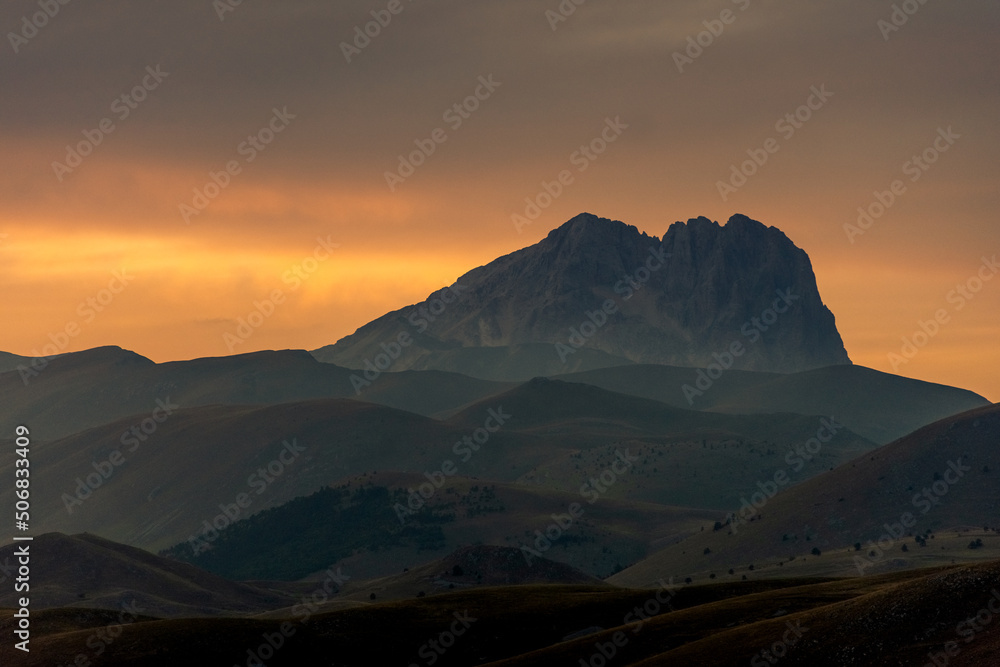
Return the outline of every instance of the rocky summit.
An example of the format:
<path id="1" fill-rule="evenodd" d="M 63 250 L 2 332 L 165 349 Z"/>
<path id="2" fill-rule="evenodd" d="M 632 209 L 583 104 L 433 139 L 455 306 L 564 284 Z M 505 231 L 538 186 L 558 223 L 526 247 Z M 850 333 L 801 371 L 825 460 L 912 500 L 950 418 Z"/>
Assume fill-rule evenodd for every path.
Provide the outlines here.
<path id="1" fill-rule="evenodd" d="M 715 363 L 731 368 L 788 373 L 850 362 L 831 312 L 822 302 L 808 255 L 778 229 L 736 214 L 724 226 L 703 217 L 672 224 L 661 239 L 623 223 L 583 213 L 562 224 L 541 241 L 468 272 L 451 285 L 430 295 L 425 301 L 381 316 L 335 344 L 313 352 L 318 359 L 348 367 L 374 371 L 436 368 L 507 379 L 634 363 L 703 367 Z"/>

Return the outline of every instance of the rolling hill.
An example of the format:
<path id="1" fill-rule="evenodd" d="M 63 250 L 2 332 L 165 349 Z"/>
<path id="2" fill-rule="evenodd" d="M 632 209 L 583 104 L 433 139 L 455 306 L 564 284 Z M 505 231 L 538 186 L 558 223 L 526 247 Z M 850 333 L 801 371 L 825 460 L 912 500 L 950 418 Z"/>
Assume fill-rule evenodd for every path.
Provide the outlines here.
<path id="1" fill-rule="evenodd" d="M 655 365 L 635 365 L 557 376 L 552 379 L 589 384 L 612 391 L 656 400 L 677 407 L 737 414 L 752 414 L 782 412 L 832 415 L 854 432 L 879 444 L 886 444 L 938 419 L 990 404 L 984 397 L 966 390 L 902 377 L 855 365 L 838 365 L 789 374 L 765 373 L 735 370 L 726 371 L 699 395 L 690 394 L 690 403 L 684 391 L 685 384 L 699 391 L 698 369 Z"/>
<path id="2" fill-rule="evenodd" d="M 698 586 L 665 582 L 656 590 L 621 589 L 575 584 L 477 588 L 421 598 L 371 603 L 333 611 L 302 605 L 287 617 L 175 619 L 159 620 L 144 618 L 122 625 L 112 641 L 102 644 L 102 666 L 137 665 L 157 667 L 189 662 L 220 664 L 251 664 L 265 656 L 269 667 L 317 664 L 317 656 L 342 667 L 382 664 L 485 665 L 502 666 L 605 664 L 636 665 L 702 664 L 706 665 L 765 664 L 812 665 L 869 664 L 912 665 L 947 656 L 949 666 L 982 667 L 993 665 L 1000 646 L 1000 626 L 989 609 L 1000 570 L 998 561 L 974 566 L 932 569 L 841 580 L 794 580 L 717 584 Z M 45 666 L 74 660 L 101 619 L 53 610 L 38 613 L 31 653 L 19 655 L 18 664 Z M 8 642 L 0 646 L 0 658 L 13 661 L 14 648 Z M 9 632 L 12 612 L 0 612 L 0 631 Z M 392 641 L 385 641 L 385 628 L 391 628 Z"/>
<path id="3" fill-rule="evenodd" d="M 542 558 L 566 564 L 593 577 L 605 576 L 661 547 L 711 526 L 711 511 L 605 498 L 592 504 L 577 493 L 449 476 L 435 493 L 424 499 L 407 491 L 429 483 L 424 475 L 381 472 L 354 478 L 239 521 L 205 546 L 183 542 L 161 553 L 233 579 L 295 580 L 336 564 L 357 579 L 385 577 L 472 545 L 516 550 L 523 566 Z M 583 508 L 553 544 L 536 547 L 537 531 L 546 531 L 556 514 L 565 517 L 574 502 Z M 542 567 L 534 577 L 540 577 L 549 569 Z M 520 551 L 526 546 L 541 554 Z"/>
<path id="4" fill-rule="evenodd" d="M 219 405 L 184 408 L 171 404 L 36 447 L 32 462 L 36 483 L 53 490 L 35 500 L 33 520 L 38 529 L 71 533 L 85 531 L 144 548 L 163 549 L 202 532 L 211 532 L 210 522 L 227 523 L 227 514 L 244 516 L 311 493 L 340 479 L 375 470 L 421 473 L 440 469 L 447 460 L 461 469 L 461 474 L 581 494 L 581 485 L 608 473 L 620 451 L 636 457 L 623 484 L 615 485 L 606 497 L 720 509 L 731 505 L 758 474 L 796 455 L 794 451 L 823 429 L 824 418 L 789 414 L 740 416 L 681 410 L 653 401 L 617 394 L 585 385 L 539 379 L 475 403 L 443 421 L 350 399 L 324 399 L 264 406 Z M 798 481 L 870 449 L 875 445 L 841 428 L 820 452 L 802 465 Z M 0 492 L 0 500 L 12 500 L 12 488 Z M 0 467 L 0 474 L 14 464 L 12 459 Z M 244 495 L 245 507 L 232 507 Z"/>
<path id="5" fill-rule="evenodd" d="M 133 415 L 150 412 L 163 400 L 186 408 L 216 404 L 238 405 L 287 403 L 320 398 L 357 398 L 425 415 L 456 408 L 473 400 L 507 389 L 510 385 L 445 372 L 396 374 L 383 374 L 370 383 L 352 381 L 352 374 L 364 380 L 364 375 L 318 361 L 303 350 L 268 351 L 157 364 L 142 356 L 112 345 L 64 355 L 50 360 L 47 366 L 25 380 L 22 372 L 15 370 L 0 374 L 0 399 L 7 408 L 0 414 L 0 428 L 8 431 L 21 422 L 32 425 L 35 439 L 51 440 Z"/>
<path id="6" fill-rule="evenodd" d="M 668 547 L 611 578 L 618 585 L 644 585 L 668 573 L 681 576 L 737 568 L 745 572 L 748 564 L 764 565 L 796 556 L 821 559 L 825 556 L 808 556 L 814 547 L 822 553 L 840 549 L 839 574 L 845 576 L 913 566 L 910 558 L 944 548 L 944 544 L 925 536 L 926 546 L 921 546 L 914 537 L 973 528 L 990 549 L 999 546 L 988 535 L 1000 528 L 1000 449 L 1000 405 L 990 405 L 941 420 L 826 473 L 767 498 L 764 494 L 774 482 L 771 475 L 761 478 L 762 486 L 748 487 L 746 497 L 759 506 L 756 514 L 735 505 L 731 512 L 741 512 L 744 519 L 722 529 L 695 535 L 681 544 Z"/>
<path id="7" fill-rule="evenodd" d="M 58 533 L 45 533 L 36 537 L 30 544 L 32 576 L 30 594 L 32 612 L 55 608 L 103 609 L 111 610 L 139 606 L 144 616 L 167 617 L 190 617 L 256 613 L 292 604 L 294 597 L 227 580 L 182 562 L 159 557 L 142 550 L 87 534 L 69 536 Z M 20 596 L 11 586 L 0 591 L 0 607 L 14 608 Z M 0 563 L 16 561 L 14 545 L 0 547 Z"/>

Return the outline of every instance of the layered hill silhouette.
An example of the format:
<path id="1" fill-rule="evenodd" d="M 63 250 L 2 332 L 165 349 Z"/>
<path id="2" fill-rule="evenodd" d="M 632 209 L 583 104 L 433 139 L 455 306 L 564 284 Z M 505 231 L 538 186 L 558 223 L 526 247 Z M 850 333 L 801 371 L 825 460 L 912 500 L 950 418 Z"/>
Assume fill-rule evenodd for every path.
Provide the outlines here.
<path id="1" fill-rule="evenodd" d="M 445 555 L 469 545 L 496 545 L 517 550 L 523 566 L 532 566 L 536 554 L 519 551 L 526 545 L 552 561 L 567 564 L 591 577 L 608 575 L 668 544 L 710 527 L 714 515 L 712 511 L 609 498 L 591 504 L 574 489 L 568 491 L 451 476 L 435 493 L 425 499 L 409 492 L 429 482 L 423 474 L 381 472 L 354 478 L 239 521 L 206 544 L 182 542 L 160 553 L 229 578 L 243 580 L 296 580 L 337 563 L 360 578 L 383 577 Z M 555 515 L 566 516 L 574 502 L 583 510 L 566 525 L 554 546 L 536 547 L 537 531 L 546 531 Z M 530 581 L 543 581 L 544 566 Z"/>
<path id="2" fill-rule="evenodd" d="M 321 398 L 354 398 L 429 416 L 447 416 L 472 403 L 509 390 L 519 383 L 483 380 L 458 373 L 434 370 L 381 373 L 373 383 L 355 384 L 364 374 L 319 361 L 303 350 L 271 351 L 157 364 L 131 351 L 110 345 L 52 358 L 35 376 L 16 369 L 0 374 L 0 398 L 8 408 L 0 416 L 0 428 L 10 431 L 19 423 L 31 424 L 35 439 L 52 440 L 125 417 L 153 411 L 162 400 L 181 406 L 275 404 Z M 736 370 L 725 372 L 705 391 L 689 400 L 683 387 L 697 387 L 697 368 L 629 364 L 555 377 L 566 381 L 589 384 L 620 393 L 652 399 L 680 408 L 745 414 L 786 412 L 837 415 L 847 427 L 878 444 L 886 443 L 934 420 L 988 403 L 985 398 L 965 390 L 904 378 L 852 365 L 840 365 L 788 375 Z"/>
<path id="3" fill-rule="evenodd" d="M 419 304 L 388 313 L 332 345 L 313 351 L 318 359 L 351 368 L 365 368 L 403 334 L 412 340 L 392 363 L 392 369 L 455 368 L 461 358 L 463 372 L 488 378 L 515 379 L 617 365 L 613 360 L 704 367 L 739 343 L 745 347 L 733 360 L 733 368 L 790 372 L 850 362 L 830 311 L 822 303 L 808 256 L 777 229 L 736 214 L 724 227 L 703 217 L 673 224 L 661 239 L 641 233 L 633 226 L 584 213 L 563 224 L 540 242 L 473 270 Z M 526 362 L 541 342 L 551 348 L 525 376 Z M 584 350 L 611 356 L 584 359 Z"/>
<path id="4" fill-rule="evenodd" d="M 32 450 L 33 483 L 52 492 L 37 495 L 32 507 L 33 525 L 42 530 L 93 532 L 117 541 L 149 548 L 164 548 L 195 533 L 245 494 L 249 499 L 239 513 L 253 512 L 310 493 L 334 480 L 363 471 L 387 466 L 421 468 L 429 461 L 439 461 L 463 432 L 420 415 L 348 399 L 319 399 L 312 401 L 264 406 L 208 406 L 175 409 L 158 422 L 149 414 L 138 415 L 78 433 Z M 12 491 L 5 490 L 0 497 L 13 501 Z"/>
<path id="5" fill-rule="evenodd" d="M 365 472 L 392 470 L 419 474 L 439 470 L 450 460 L 463 475 L 580 493 L 581 485 L 611 468 L 622 450 L 635 457 L 621 483 L 604 492 L 604 497 L 723 509 L 739 497 L 732 494 L 787 458 L 795 445 L 814 437 L 826 417 L 790 414 L 742 416 L 684 410 L 582 384 L 537 380 L 473 404 L 444 421 L 350 399 L 323 399 L 263 406 L 166 407 L 152 413 L 137 415 L 50 442 L 33 454 L 34 480 L 53 492 L 38 496 L 33 505 L 33 520 L 39 529 L 65 532 L 86 531 L 144 548 L 164 549 L 202 531 L 245 493 L 250 500 L 237 514 L 244 516 L 313 492 L 336 481 Z M 873 448 L 874 444 L 842 428 L 796 482 Z M 0 491 L 0 499 L 13 502 L 13 488 Z"/>
<path id="6" fill-rule="evenodd" d="M 31 426 L 32 650 L 19 664 L 70 664 L 114 627 L 114 641 L 102 643 L 101 665 L 256 664 L 255 649 L 283 637 L 266 664 L 343 664 L 424 664 L 430 641 L 457 623 L 467 630 L 434 664 L 550 665 L 611 664 L 823 664 L 919 664 L 963 636 L 955 630 L 989 604 L 1000 569 L 1000 406 L 965 390 L 895 376 L 851 364 L 831 312 L 822 304 L 808 256 L 778 230 L 737 214 L 723 226 L 704 218 L 674 223 L 660 239 L 622 223 L 582 213 L 535 244 L 474 269 L 420 303 L 393 311 L 319 351 L 285 350 L 159 363 L 113 345 L 40 360 L 0 353 L 0 429 L 8 446 L 15 424 Z M 1000 647 L 1000 623 L 987 623 L 947 664 L 992 664 Z M 11 635 L 16 592 L 0 592 L 0 633 Z M 0 547 L 0 580 L 10 577 L 15 545 Z M 0 477 L 14 479 L 14 457 L 0 458 Z M 0 506 L 14 505 L 14 486 L 0 485 Z M 774 647 L 790 632 L 799 633 L 780 655 Z M 0 645 L 2 662 L 14 662 L 10 643 Z M 121 609 L 142 609 L 123 622 Z"/>
<path id="7" fill-rule="evenodd" d="M 990 404 L 984 397 L 967 390 L 902 377 L 855 365 L 838 365 L 790 374 L 781 374 L 734 370 L 723 374 L 706 389 L 688 400 L 683 386 L 698 388 L 699 375 L 694 369 L 657 365 L 634 365 L 556 376 L 552 379 L 588 384 L 616 392 L 653 399 L 673 406 L 739 414 L 787 412 L 832 415 L 854 432 L 880 444 L 886 444 L 938 419 Z"/>
<path id="8" fill-rule="evenodd" d="M 255 613 L 291 604 L 294 600 L 292 596 L 231 581 L 184 563 L 159 557 L 145 551 L 88 534 L 70 536 L 59 533 L 46 533 L 36 537 L 30 544 L 32 575 L 30 595 L 32 611 L 68 607 L 112 610 L 139 607 L 143 616 L 178 617 Z M 10 585 L 0 592 L 0 607 L 15 608 L 20 595 Z M 15 545 L 0 547 L 0 563 L 16 562 Z"/>
<path id="9" fill-rule="evenodd" d="M 31 423 L 35 439 L 57 438 L 125 417 L 153 411 L 162 400 L 186 407 L 216 404 L 275 404 L 319 398 L 357 398 L 427 415 L 456 407 L 512 386 L 445 372 L 388 374 L 357 392 L 349 370 L 320 362 L 303 350 L 268 351 L 157 364 L 135 353 L 113 345 L 62 355 L 47 361 L 43 367 L 29 365 L 0 374 L 0 399 L 7 408 L 0 415 L 0 428 L 10 431 L 18 423 Z"/>
<path id="10" fill-rule="evenodd" d="M 407 600 L 455 591 L 482 588 L 547 584 L 580 585 L 611 588 L 608 584 L 567 564 L 540 557 L 528 565 L 519 548 L 479 544 L 462 547 L 438 559 L 403 568 L 402 572 L 371 579 L 348 579 L 332 598 L 319 607 L 319 611 L 326 611 L 349 605 L 370 602 L 374 593 L 376 601 Z M 288 617 L 290 609 L 279 609 L 265 614 L 272 618 Z M 347 571 L 339 566 L 338 570 Z"/>
<path id="11" fill-rule="evenodd" d="M 1000 406 L 992 405 L 943 419 L 837 468 L 766 498 L 774 476 L 762 476 L 759 484 L 746 487 L 744 497 L 758 509 L 731 508 L 737 520 L 714 531 L 696 534 L 682 544 L 668 547 L 611 578 L 620 585 L 644 585 L 666 574 L 680 575 L 725 572 L 732 567 L 746 573 L 747 564 L 764 565 L 796 556 L 821 560 L 835 556 L 833 574 L 848 576 L 910 566 L 924 555 L 948 549 L 947 557 L 954 559 L 956 545 L 961 553 L 976 554 L 965 545 L 976 536 L 991 553 L 1000 547 L 998 503 L 1000 499 Z M 941 534 L 972 529 L 974 537 L 964 537 L 962 532 L 948 545 Z M 809 555 L 813 548 L 821 554 Z"/>

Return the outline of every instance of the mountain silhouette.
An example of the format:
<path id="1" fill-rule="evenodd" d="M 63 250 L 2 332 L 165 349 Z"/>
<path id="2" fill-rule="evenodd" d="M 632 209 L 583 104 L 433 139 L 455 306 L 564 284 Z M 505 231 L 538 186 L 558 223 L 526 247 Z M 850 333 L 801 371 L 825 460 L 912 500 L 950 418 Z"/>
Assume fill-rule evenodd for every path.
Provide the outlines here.
<path id="1" fill-rule="evenodd" d="M 394 370 L 455 369 L 459 359 L 470 374 L 493 379 L 516 379 L 634 363 L 698 366 L 720 363 L 733 368 L 787 373 L 850 362 L 831 311 L 822 303 L 808 256 L 779 230 L 736 214 L 724 226 L 703 217 L 672 224 L 661 239 L 639 231 L 633 226 L 584 213 L 566 222 L 541 241 L 471 271 L 416 305 L 390 312 L 330 346 L 313 351 L 318 359 L 355 369 L 368 368 L 381 353 L 383 365 Z"/>

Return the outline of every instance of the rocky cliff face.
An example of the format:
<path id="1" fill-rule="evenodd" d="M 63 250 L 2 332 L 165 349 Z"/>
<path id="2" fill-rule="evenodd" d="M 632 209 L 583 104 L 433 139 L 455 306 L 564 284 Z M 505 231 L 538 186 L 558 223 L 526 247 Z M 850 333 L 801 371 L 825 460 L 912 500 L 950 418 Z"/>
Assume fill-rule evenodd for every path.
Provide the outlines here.
<path id="1" fill-rule="evenodd" d="M 635 227 L 583 213 L 554 230 L 540 242 L 473 270 L 421 303 L 385 315 L 334 344 L 313 353 L 322 360 L 360 369 L 400 339 L 412 341 L 401 347 L 389 370 L 455 368 L 456 358 L 471 359 L 482 353 L 497 359 L 498 348 L 508 349 L 501 357 L 516 357 L 518 350 L 531 349 L 538 375 L 616 363 L 656 363 L 701 367 L 731 356 L 733 368 L 788 372 L 850 362 L 831 313 L 822 303 L 808 256 L 777 229 L 736 214 L 723 227 L 703 217 L 672 224 L 661 240 L 638 231 Z M 551 358 L 538 360 L 538 344 L 551 345 Z"/>

